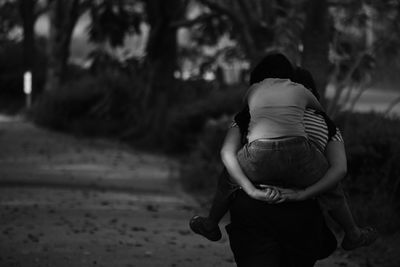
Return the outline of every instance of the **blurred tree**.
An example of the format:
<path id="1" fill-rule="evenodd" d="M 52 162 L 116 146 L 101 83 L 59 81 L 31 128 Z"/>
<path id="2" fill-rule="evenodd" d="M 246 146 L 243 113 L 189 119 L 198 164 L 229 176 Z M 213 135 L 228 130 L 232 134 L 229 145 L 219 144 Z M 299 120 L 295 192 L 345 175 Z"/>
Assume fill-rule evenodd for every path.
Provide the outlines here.
<path id="1" fill-rule="evenodd" d="M 209 10 L 204 12 L 211 13 L 209 20 L 203 25 L 203 32 L 206 39 L 210 35 L 216 35 L 215 32 L 226 33 L 233 39 L 238 42 L 239 47 L 245 56 L 249 61 L 250 65 L 254 65 L 267 51 L 274 50 L 282 50 L 290 57 L 293 62 L 297 62 L 299 57 L 299 36 L 303 25 L 304 15 L 301 11 L 301 1 L 279 0 L 270 1 L 254 0 L 250 1 L 238 0 L 232 1 L 224 0 L 220 1 L 206 0 L 197 0 Z"/>
<path id="2" fill-rule="evenodd" d="M 35 45 L 35 39 L 34 26 L 37 18 L 45 11 L 45 7 L 42 1 L 34 0 L 12 0 L 8 1 L 3 1 L 0 5 L 0 42 L 3 42 L 11 40 L 15 41 L 16 49 L 20 49 L 19 44 L 17 44 L 22 38 L 22 62 L 22 69 L 16 73 L 13 74 L 17 76 L 16 79 L 22 80 L 22 72 L 29 71 L 34 72 L 35 56 L 36 52 Z M 37 83 L 35 81 L 36 77 L 34 73 L 33 77 L 34 81 L 33 86 Z M 9 45 L 7 49 L 10 49 Z M 20 64 L 18 61 L 16 64 Z"/>
<path id="3" fill-rule="evenodd" d="M 47 11 L 47 5 L 43 1 L 33 0 L 18 0 L 19 13 L 22 20 L 23 34 L 23 45 L 24 69 L 32 71 L 35 59 L 35 34 L 34 29 L 37 18 L 45 12 Z"/>
<path id="4" fill-rule="evenodd" d="M 305 2 L 304 9 L 306 12 L 306 18 L 304 28 L 302 32 L 302 42 L 303 48 L 301 65 L 312 73 L 317 87 L 319 90 L 321 98 L 321 103 L 325 106 L 325 92 L 329 77 L 329 70 L 330 66 L 329 57 L 329 47 L 332 34 L 332 19 L 329 15 L 328 10 L 328 5 L 327 0 L 309 0 Z"/>
<path id="5" fill-rule="evenodd" d="M 121 1 L 97 1 L 93 3 L 90 9 L 91 22 L 89 26 L 89 40 L 97 46 L 88 56 L 92 59 L 91 70 L 93 74 L 101 74 L 105 72 L 120 72 L 123 68 L 119 58 L 115 54 L 115 48 L 124 46 L 125 42 L 125 38 L 129 35 L 140 35 L 142 32 L 140 27 L 143 20 L 142 1 L 128 0 Z"/>
<path id="6" fill-rule="evenodd" d="M 91 40 L 104 46 L 109 45 L 113 47 L 122 45 L 126 34 L 140 34 L 140 24 L 144 21 L 149 27 L 146 47 L 142 74 L 147 86 L 139 92 L 141 101 L 141 109 L 149 113 L 148 120 L 144 118 L 146 125 L 162 125 L 165 111 L 174 98 L 173 85 L 175 72 L 178 68 L 178 53 L 177 32 L 181 27 L 191 28 L 190 34 L 197 45 L 212 46 L 217 44 L 223 35 L 228 35 L 239 43 L 238 47 L 225 48 L 222 52 L 226 60 L 233 58 L 247 58 L 253 64 L 269 49 L 277 48 L 284 49 L 296 61 L 298 57 L 298 51 L 299 37 L 303 18 L 301 12 L 296 11 L 300 6 L 295 2 L 279 0 L 268 2 L 259 0 L 249 1 L 202 1 L 174 0 L 169 2 L 158 0 L 140 1 L 140 0 L 105 1 L 92 8 L 92 24 L 90 30 Z M 198 51 L 196 46 L 192 46 L 195 52 L 192 56 L 204 58 L 203 62 L 199 69 L 201 73 L 206 72 L 218 56 L 208 57 Z M 198 17 L 188 18 L 188 11 L 199 10 Z M 144 8 L 135 8 L 140 5 Z"/>
<path id="7" fill-rule="evenodd" d="M 184 18 L 188 1 L 182 0 L 172 0 L 168 1 L 160 0 L 148 0 L 145 2 L 146 20 L 150 27 L 147 43 L 145 51 L 146 55 L 145 61 L 146 75 L 145 79 L 148 85 L 142 96 L 143 106 L 149 114 L 147 122 L 149 128 L 163 129 L 165 122 L 165 116 L 168 107 L 174 100 L 174 93 L 171 89 L 174 85 L 174 73 L 177 69 L 177 55 L 178 51 L 177 34 L 178 27 L 171 26 L 173 23 Z"/>
<path id="8" fill-rule="evenodd" d="M 18 42 L 21 37 L 18 33 L 21 23 L 21 19 L 18 12 L 18 6 L 17 1 L 0 1 L 0 91 L 1 109 L 5 106 L 4 100 L 7 99 L 6 102 L 9 102 L 9 95 L 18 91 L 14 88 L 20 89 L 18 82 L 21 73 L 19 61 L 19 53 L 10 53 L 10 50 L 15 50 L 14 48 L 18 46 Z M 6 57 L 6 54 L 16 56 L 11 63 Z M 14 71 L 10 73 L 10 69 Z"/>
<path id="9" fill-rule="evenodd" d="M 174 80 L 174 72 L 177 68 L 177 31 L 178 27 L 172 25 L 174 22 L 182 19 L 185 13 L 186 1 L 180 0 L 165 1 L 159 0 L 139 1 L 130 0 L 120 1 L 103 1 L 92 7 L 91 12 L 92 21 L 90 29 L 90 40 L 96 43 L 100 44 L 100 50 L 107 51 L 107 46 L 114 47 L 123 46 L 126 35 L 131 34 L 141 34 L 141 24 L 146 23 L 149 27 L 148 36 L 145 51 L 144 64 L 142 64 L 141 78 L 145 81 L 145 88 L 137 88 L 137 92 L 140 97 L 139 109 L 146 114 L 139 123 L 138 128 L 144 128 L 161 127 L 168 104 L 172 97 L 171 90 Z"/>
<path id="10" fill-rule="evenodd" d="M 12 0 L 8 1 L 4 1 L 0 2 L 0 44 L 9 41 L 15 37 L 11 35 L 14 29 L 15 30 L 21 24 L 21 20 L 18 11 L 17 1 L 13 1 Z"/>
<path id="11" fill-rule="evenodd" d="M 69 49 L 74 28 L 79 18 L 89 7 L 92 1 L 90 0 L 48 0 L 49 18 L 50 25 L 48 47 L 48 64 L 45 90 L 49 91 L 58 89 L 64 81 L 66 73 L 67 62 L 69 57 Z"/>
<path id="12" fill-rule="evenodd" d="M 35 17 L 35 10 L 36 0 L 19 0 L 18 3 L 19 7 L 19 11 L 23 22 L 23 49 L 24 67 L 24 71 L 32 71 L 34 62 L 35 55 L 34 32 L 34 26 L 36 18 Z"/>
<path id="13" fill-rule="evenodd" d="M 355 0 L 342 2 L 338 0 L 330 3 L 331 8 L 330 12 L 334 19 L 334 31 L 331 39 L 330 60 L 333 66 L 330 76 L 330 84 L 333 88 L 334 94 L 328 105 L 328 113 L 333 117 L 337 115 L 341 108 L 345 107 L 351 110 L 354 109 L 356 103 L 361 96 L 376 80 L 373 76 L 376 71 L 376 62 L 384 60 L 382 56 L 394 45 L 399 44 L 400 38 L 399 15 L 400 17 L 400 1 L 371 2 Z M 390 57 L 396 56 L 392 49 Z"/>
<path id="14" fill-rule="evenodd" d="M 36 84 L 37 75 L 35 65 L 36 57 L 36 53 L 35 34 L 34 29 L 35 23 L 38 17 L 42 14 L 47 11 L 47 6 L 43 2 L 36 0 L 18 0 L 19 12 L 20 16 L 22 20 L 23 38 L 23 72 L 30 71 L 32 74 L 32 89 L 33 93 L 37 93 L 35 88 Z"/>
<path id="15" fill-rule="evenodd" d="M 331 115 L 335 116 L 340 108 L 340 104 L 344 99 L 349 107 L 354 107 L 355 103 L 370 82 L 377 53 L 386 47 L 393 47 L 395 33 L 399 33 L 398 26 L 399 0 L 379 2 L 356 0 L 345 0 L 261 1 L 256 0 L 248 1 L 234 1 L 196 0 L 209 9 L 203 12 L 210 15 L 200 28 L 202 38 L 208 43 L 219 38 L 223 34 L 228 33 L 230 38 L 236 41 L 245 58 L 253 65 L 267 51 L 273 49 L 281 50 L 291 58 L 294 63 L 301 64 L 312 72 L 323 97 L 328 83 L 334 86 L 334 97 L 329 101 L 328 110 Z M 356 96 L 351 98 L 355 92 Z"/>
<path id="16" fill-rule="evenodd" d="M 346 1 L 342 0 L 304 0 L 300 1 L 288 0 L 277 0 L 271 1 L 253 0 L 249 1 L 239 0 L 232 1 L 224 0 L 175 0 L 167 4 L 159 0 L 121 0 L 119 1 L 106 1 L 92 10 L 93 24 L 91 30 L 91 39 L 99 43 L 106 43 L 113 47 L 122 45 L 126 34 L 141 34 L 141 24 L 146 23 L 149 29 L 142 74 L 147 86 L 139 92 L 142 100 L 142 109 L 154 111 L 155 116 L 149 116 L 149 124 L 157 122 L 173 96 L 172 90 L 173 74 L 178 69 L 177 59 L 182 56 L 191 57 L 196 61 L 201 57 L 200 75 L 210 69 L 214 61 L 222 55 L 227 62 L 231 59 L 246 60 L 253 66 L 266 51 L 281 50 L 291 58 L 294 63 L 301 64 L 313 73 L 318 87 L 324 96 L 326 86 L 329 82 L 336 90 L 328 108 L 331 115 L 335 115 L 340 107 L 340 99 L 345 99 L 353 107 L 357 98 L 351 98 L 350 90 L 343 96 L 344 88 L 365 88 L 370 80 L 377 51 L 388 43 L 387 39 L 393 39 L 393 32 L 398 12 L 398 1 L 390 1 L 383 3 L 376 3 L 357 0 Z M 192 45 L 181 49 L 182 53 L 178 55 L 177 30 L 183 27 L 188 27 Z M 228 47 L 218 48 L 220 40 L 228 37 L 235 45 Z M 208 47 L 216 47 L 217 52 L 210 56 L 200 49 L 201 46 Z M 138 9 L 132 8 L 133 4 L 143 7 Z M 188 16 L 188 10 L 197 16 Z M 358 90 L 357 96 L 361 94 L 363 90 Z"/>
<path id="17" fill-rule="evenodd" d="M 129 0 L 121 0 L 117 1 L 97 1 L 92 4 L 90 9 L 91 21 L 89 28 L 89 37 L 92 42 L 100 45 L 99 49 L 107 51 L 106 47 L 109 46 L 113 48 L 125 45 L 124 44 L 125 37 L 130 34 L 141 34 L 140 24 L 143 22 L 143 16 L 144 16 L 141 5 L 141 1 Z"/>

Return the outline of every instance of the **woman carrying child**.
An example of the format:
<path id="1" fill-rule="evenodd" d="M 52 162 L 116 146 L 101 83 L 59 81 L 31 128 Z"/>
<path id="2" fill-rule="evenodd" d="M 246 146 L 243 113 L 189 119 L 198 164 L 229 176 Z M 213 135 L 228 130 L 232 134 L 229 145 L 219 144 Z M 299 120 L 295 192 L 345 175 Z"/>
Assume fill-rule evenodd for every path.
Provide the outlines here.
<path id="1" fill-rule="evenodd" d="M 295 72 L 289 61 L 281 54 L 272 54 L 265 57 L 255 68 L 251 73 L 250 82 L 251 86 L 246 95 L 246 107 L 236 119 L 241 129 L 234 127 L 229 130 L 221 153 L 222 159 L 233 182 L 228 177 L 222 178 L 208 218 L 196 216 L 191 220 L 191 227 L 195 232 L 205 236 L 211 240 L 218 240 L 221 234 L 217 224 L 228 209 L 237 188 L 241 189 L 254 199 L 266 201 L 270 203 L 279 203 L 292 200 L 301 201 L 318 196 L 318 201 L 344 229 L 345 237 L 342 243 L 342 247 L 349 250 L 372 243 L 376 238 L 376 232 L 370 228 L 360 228 L 356 225 L 350 212 L 345 198 L 338 182 L 345 176 L 346 168 L 346 160 L 344 148 L 340 133 L 329 118 L 325 115 L 316 97 L 306 87 L 315 91 L 311 75 L 307 76 L 308 72 L 299 69 Z M 243 147 L 232 141 L 237 139 L 238 135 L 246 137 L 247 141 Z M 283 189 L 285 188 L 295 188 L 300 190 Z M 299 82 L 295 80 L 301 78 Z"/>

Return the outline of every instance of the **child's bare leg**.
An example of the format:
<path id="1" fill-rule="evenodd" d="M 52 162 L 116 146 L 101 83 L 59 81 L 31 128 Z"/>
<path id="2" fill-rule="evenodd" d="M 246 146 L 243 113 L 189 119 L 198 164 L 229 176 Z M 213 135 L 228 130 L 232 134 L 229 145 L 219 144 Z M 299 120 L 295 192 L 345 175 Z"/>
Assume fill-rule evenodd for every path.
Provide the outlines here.
<path id="1" fill-rule="evenodd" d="M 220 230 L 218 224 L 229 209 L 229 203 L 225 199 L 221 199 L 219 193 L 217 192 L 214 197 L 209 213 L 208 217 L 194 216 L 191 221 L 190 225 L 193 231 L 199 234 L 204 236 L 210 240 L 213 241 L 219 240 L 221 235 Z"/>
<path id="2" fill-rule="evenodd" d="M 323 202 L 330 203 L 328 211 L 332 218 L 341 226 L 345 233 L 345 235 L 342 244 L 342 248 L 346 250 L 351 250 L 360 247 L 369 245 L 374 242 L 377 238 L 377 234 L 376 230 L 370 227 L 360 228 L 356 223 L 353 216 L 343 192 L 342 188 L 339 185 L 337 188 L 327 193 Z"/>
<path id="3" fill-rule="evenodd" d="M 225 169 L 218 182 L 217 188 L 208 217 L 195 216 L 191 219 L 190 224 L 191 229 L 196 233 L 201 235 L 212 241 L 217 241 L 223 236 L 218 225 L 223 216 L 226 214 L 229 209 L 232 195 L 232 193 L 235 189 L 235 185 L 231 184 L 229 179 L 229 175 Z"/>
<path id="4" fill-rule="evenodd" d="M 357 225 L 347 203 L 347 201 L 341 201 L 339 205 L 337 205 L 332 209 L 329 210 L 329 213 L 332 218 L 339 224 L 344 231 L 346 235 L 353 239 L 357 239 L 360 235 L 360 229 Z"/>
<path id="5" fill-rule="evenodd" d="M 229 179 L 229 177 L 221 177 L 221 178 L 218 184 L 217 190 L 214 196 L 211 208 L 210 209 L 208 217 L 211 223 L 218 224 L 224 216 L 228 211 L 230 206 L 231 200 L 231 193 L 226 193 L 231 191 L 231 189 L 226 187 L 230 187 L 230 185 L 226 182 L 228 181 L 221 181 L 221 179 Z"/>

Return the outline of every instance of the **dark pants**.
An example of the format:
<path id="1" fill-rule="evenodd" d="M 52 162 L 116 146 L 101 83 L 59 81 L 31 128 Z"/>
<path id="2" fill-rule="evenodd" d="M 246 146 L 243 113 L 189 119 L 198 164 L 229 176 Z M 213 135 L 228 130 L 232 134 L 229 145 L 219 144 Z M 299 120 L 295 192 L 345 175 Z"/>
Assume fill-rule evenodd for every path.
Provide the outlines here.
<path id="1" fill-rule="evenodd" d="M 251 198 L 240 189 L 232 201 L 230 210 L 231 216 L 231 223 L 226 227 L 229 237 L 231 248 L 238 266 L 251 267 L 261 266 L 278 267 L 303 267 L 314 266 L 315 261 L 329 256 L 336 248 L 336 240 L 333 235 L 327 227 L 321 211 L 316 201 L 309 201 L 286 203 L 272 205 Z"/>

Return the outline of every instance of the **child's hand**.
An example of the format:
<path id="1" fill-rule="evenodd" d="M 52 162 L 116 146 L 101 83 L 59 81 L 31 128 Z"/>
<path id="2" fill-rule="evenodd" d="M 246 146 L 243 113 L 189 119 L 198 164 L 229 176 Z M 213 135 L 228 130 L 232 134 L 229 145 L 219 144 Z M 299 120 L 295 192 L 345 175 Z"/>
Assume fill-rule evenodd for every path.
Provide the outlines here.
<path id="1" fill-rule="evenodd" d="M 266 187 L 268 188 L 262 189 L 256 189 L 252 190 L 249 194 L 249 196 L 255 199 L 263 201 L 270 203 L 270 204 L 279 202 L 281 199 L 281 195 L 279 191 L 274 188 Z"/>
<path id="2" fill-rule="evenodd" d="M 281 198 L 285 200 L 283 201 L 302 201 L 306 200 L 305 191 L 300 189 L 295 189 L 279 188 L 275 188 L 280 191 L 281 195 Z"/>

